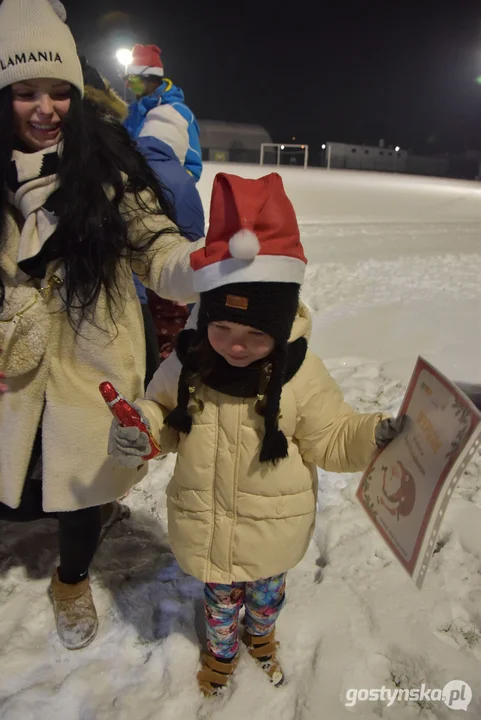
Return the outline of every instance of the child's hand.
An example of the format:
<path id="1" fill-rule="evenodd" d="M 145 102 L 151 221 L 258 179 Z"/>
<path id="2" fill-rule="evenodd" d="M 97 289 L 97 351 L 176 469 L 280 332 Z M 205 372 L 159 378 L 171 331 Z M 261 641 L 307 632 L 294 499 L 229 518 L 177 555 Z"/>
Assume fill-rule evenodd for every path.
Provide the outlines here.
<path id="1" fill-rule="evenodd" d="M 379 422 L 375 430 L 375 440 L 378 448 L 383 449 L 402 432 L 406 420 L 406 416 L 402 416 L 396 419 L 390 417 Z"/>
<path id="2" fill-rule="evenodd" d="M 109 438 L 108 454 L 113 456 L 116 461 L 121 465 L 128 468 L 136 468 L 144 462 L 143 457 L 149 454 L 151 449 L 148 436 L 136 427 L 122 427 L 115 418 L 112 422 Z"/>
<path id="3" fill-rule="evenodd" d="M 151 451 L 150 441 L 146 433 L 142 432 L 136 427 L 125 427 L 121 426 L 117 419 L 113 418 L 109 434 L 108 449 L 108 454 L 113 456 L 116 461 L 121 465 L 128 468 L 136 468 L 144 462 L 143 457 L 149 455 Z M 132 403 L 132 406 L 140 413 L 145 424 L 150 431 L 150 422 L 144 417 L 140 408 Z"/>

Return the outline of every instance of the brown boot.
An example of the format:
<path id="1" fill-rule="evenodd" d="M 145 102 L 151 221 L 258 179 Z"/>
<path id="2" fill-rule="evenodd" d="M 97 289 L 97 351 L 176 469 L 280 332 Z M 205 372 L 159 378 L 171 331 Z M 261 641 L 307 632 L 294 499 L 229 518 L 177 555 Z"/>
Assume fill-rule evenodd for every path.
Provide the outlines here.
<path id="1" fill-rule="evenodd" d="M 202 653 L 201 658 L 201 670 L 197 673 L 197 678 L 201 692 L 207 697 L 221 695 L 227 686 L 238 663 L 238 656 L 236 656 L 229 662 L 221 662 L 209 653 Z"/>
<path id="2" fill-rule="evenodd" d="M 279 643 L 274 640 L 275 628 L 268 635 L 262 636 L 255 636 L 244 630 L 242 640 L 246 646 L 250 655 L 254 658 L 256 662 L 267 675 L 271 683 L 277 688 L 284 683 L 284 675 L 279 661 L 276 654 Z"/>
<path id="3" fill-rule="evenodd" d="M 59 638 L 65 647 L 72 650 L 85 647 L 94 639 L 98 628 L 98 620 L 96 611 L 93 601 L 88 577 L 77 584 L 65 584 L 60 581 L 57 570 L 52 579 L 49 591 L 53 604 Z"/>

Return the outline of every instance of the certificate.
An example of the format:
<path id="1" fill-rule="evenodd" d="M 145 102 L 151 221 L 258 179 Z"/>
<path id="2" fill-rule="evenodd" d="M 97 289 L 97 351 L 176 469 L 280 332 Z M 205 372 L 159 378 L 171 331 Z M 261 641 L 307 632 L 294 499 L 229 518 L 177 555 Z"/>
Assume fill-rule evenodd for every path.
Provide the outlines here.
<path id="1" fill-rule="evenodd" d="M 464 393 L 423 358 L 419 357 L 399 414 L 407 417 L 402 433 L 374 458 L 361 480 L 357 493 L 357 497 L 379 532 L 418 587 L 422 586 L 446 508 L 455 486 L 481 442 L 481 414 Z"/>

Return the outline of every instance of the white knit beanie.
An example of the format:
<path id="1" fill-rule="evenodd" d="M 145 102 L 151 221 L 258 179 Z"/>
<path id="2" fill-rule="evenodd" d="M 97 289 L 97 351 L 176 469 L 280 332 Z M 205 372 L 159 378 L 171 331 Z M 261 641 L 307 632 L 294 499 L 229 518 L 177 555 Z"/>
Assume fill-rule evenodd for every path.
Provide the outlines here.
<path id="1" fill-rule="evenodd" d="M 84 88 L 82 72 L 74 39 L 69 29 L 62 20 L 66 15 L 64 6 L 57 0 L 52 0 L 52 4 L 47 0 L 3 0 L 0 5 L 0 89 L 17 82 L 42 78 L 50 78 L 64 80 L 75 86 L 83 96 Z M 57 6 L 54 11 L 53 5 Z"/>

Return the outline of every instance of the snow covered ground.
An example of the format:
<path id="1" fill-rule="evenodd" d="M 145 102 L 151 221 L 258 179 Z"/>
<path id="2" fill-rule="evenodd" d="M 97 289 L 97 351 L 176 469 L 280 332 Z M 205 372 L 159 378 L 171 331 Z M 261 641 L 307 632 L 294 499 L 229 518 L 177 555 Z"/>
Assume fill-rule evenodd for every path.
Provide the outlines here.
<path id="1" fill-rule="evenodd" d="M 277 626 L 287 683 L 276 691 L 244 653 L 229 694 L 221 702 L 201 699 L 196 684 L 199 639 L 203 636 L 202 585 L 179 570 L 168 547 L 163 489 L 176 461 L 172 456 L 152 469 L 146 481 L 129 495 L 132 517 L 113 528 L 99 550 L 92 571 L 94 594 L 100 618 L 99 635 L 90 647 L 73 653 L 63 649 L 58 640 L 46 591 L 56 560 L 55 522 L 47 521 L 18 526 L 0 522 L 0 716 L 1 720 L 191 720 L 198 718 L 241 720 L 339 720 L 353 717 L 391 720 L 480 718 L 481 710 L 481 458 L 475 457 L 454 493 L 423 590 L 417 590 L 376 533 L 354 497 L 359 477 L 320 473 L 319 515 L 315 535 L 304 561 L 288 575 L 288 601 Z M 363 411 L 381 407 L 396 412 L 418 353 L 423 355 L 453 379 L 481 382 L 481 187 L 475 184 L 381 175 L 288 169 L 281 172 L 300 218 L 302 234 L 310 264 L 303 294 L 314 315 L 313 349 L 320 354 L 345 391 L 348 401 Z M 474 695 L 465 715 L 437 700 L 360 702 L 346 708 L 346 694 L 350 689 L 441 688 L 455 678 L 469 683 Z M 213 174 L 220 170 L 253 176 L 264 173 L 260 168 L 207 164 L 200 188 L 207 207 Z"/>

